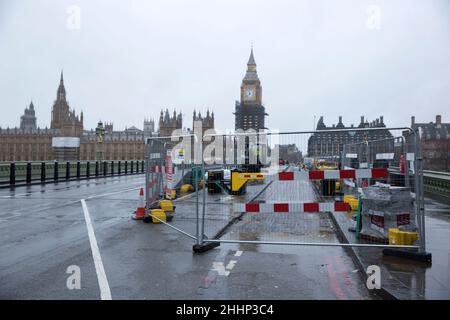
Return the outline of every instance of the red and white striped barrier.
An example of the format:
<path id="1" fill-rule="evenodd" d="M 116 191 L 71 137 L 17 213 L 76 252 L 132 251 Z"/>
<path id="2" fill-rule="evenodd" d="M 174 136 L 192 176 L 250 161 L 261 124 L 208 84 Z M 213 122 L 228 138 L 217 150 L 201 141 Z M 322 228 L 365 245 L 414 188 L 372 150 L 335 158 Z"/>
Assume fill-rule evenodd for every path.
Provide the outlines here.
<path id="1" fill-rule="evenodd" d="M 371 178 L 375 179 L 380 178 L 385 178 L 389 175 L 387 169 L 383 168 L 377 168 L 375 169 L 354 169 L 332 170 L 324 170 L 302 171 L 279 172 L 278 174 L 269 176 L 271 180 L 285 181 L 300 180 L 313 180 L 336 179 L 362 179 Z"/>
<path id="2" fill-rule="evenodd" d="M 293 212 L 291 213 L 314 212 L 347 212 L 350 208 L 348 203 L 342 202 L 291 202 L 287 203 L 236 203 L 232 206 L 235 212 L 262 213 Z"/>
<path id="3" fill-rule="evenodd" d="M 165 166 L 157 165 L 153 165 L 151 169 L 151 172 L 156 173 L 168 173 L 168 171 L 166 167 Z M 172 171 L 171 174 L 175 174 L 175 167 L 173 166 L 171 167 Z"/>
<path id="4" fill-rule="evenodd" d="M 151 182 L 150 180 L 149 183 L 148 187 L 151 188 L 156 185 L 158 180 L 156 179 L 158 178 L 154 178 Z"/>

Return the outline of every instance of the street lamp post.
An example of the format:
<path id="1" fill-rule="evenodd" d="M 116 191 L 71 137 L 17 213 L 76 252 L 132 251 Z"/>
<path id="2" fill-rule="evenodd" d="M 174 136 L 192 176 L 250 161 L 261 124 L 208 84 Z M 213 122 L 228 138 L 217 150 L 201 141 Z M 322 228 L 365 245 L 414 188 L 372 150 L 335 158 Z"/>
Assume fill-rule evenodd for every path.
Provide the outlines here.
<path id="1" fill-rule="evenodd" d="M 104 160 L 104 155 L 103 144 L 105 132 L 105 130 L 101 121 L 100 120 L 95 130 L 96 136 L 96 160 L 99 161 Z"/>

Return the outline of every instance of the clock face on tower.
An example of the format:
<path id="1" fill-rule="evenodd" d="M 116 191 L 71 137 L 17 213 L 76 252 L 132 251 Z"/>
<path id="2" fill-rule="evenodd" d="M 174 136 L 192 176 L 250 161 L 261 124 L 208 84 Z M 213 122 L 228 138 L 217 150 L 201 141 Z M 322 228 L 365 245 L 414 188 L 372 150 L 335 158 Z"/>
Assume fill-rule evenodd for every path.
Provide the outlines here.
<path id="1" fill-rule="evenodd" d="M 255 90 L 252 88 L 248 88 L 244 90 L 244 100 L 254 100 L 255 98 Z"/>

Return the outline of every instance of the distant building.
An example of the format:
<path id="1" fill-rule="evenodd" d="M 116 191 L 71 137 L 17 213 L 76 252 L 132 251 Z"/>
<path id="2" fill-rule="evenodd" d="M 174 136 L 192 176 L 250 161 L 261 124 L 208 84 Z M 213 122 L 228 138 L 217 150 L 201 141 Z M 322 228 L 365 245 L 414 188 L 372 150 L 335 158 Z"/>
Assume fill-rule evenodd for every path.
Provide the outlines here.
<path id="1" fill-rule="evenodd" d="M 265 129 L 265 117 L 267 114 L 262 103 L 262 88 L 256 69 L 256 64 L 253 53 L 253 48 L 252 50 L 247 65 L 247 70 L 241 84 L 240 102 L 236 100 L 235 107 L 235 130 L 241 129 L 246 130 L 253 129 L 257 131 Z"/>
<path id="2" fill-rule="evenodd" d="M 70 108 L 68 103 L 66 99 L 66 93 L 64 84 L 63 73 L 61 73 L 60 83 L 57 92 L 57 97 L 53 104 L 51 116 L 51 124 L 50 128 L 59 130 L 60 135 L 66 137 L 80 137 L 83 132 L 83 112 L 80 113 L 80 116 L 76 115 L 75 110 Z"/>
<path id="3" fill-rule="evenodd" d="M 389 130 L 363 131 L 325 132 L 328 130 L 362 128 L 383 128 L 387 126 L 384 123 L 383 116 L 370 123 L 361 116 L 361 123 L 356 127 L 353 125 L 347 127 L 343 124 L 341 115 L 336 125 L 326 126 L 324 122 L 323 116 L 321 116 L 317 124 L 316 130 L 325 131 L 313 133 L 311 137 L 308 140 L 308 157 L 340 157 L 344 144 L 352 144 L 359 143 L 364 141 L 377 140 L 392 138 L 392 135 Z"/>
<path id="4" fill-rule="evenodd" d="M 205 131 L 209 130 L 214 129 L 214 112 L 211 112 L 211 115 L 209 109 L 207 109 L 206 116 L 204 117 L 202 116 L 200 111 L 197 115 L 196 110 L 193 111 L 193 122 L 192 129 L 194 129 L 194 123 L 197 121 L 201 121 L 202 125 L 202 135 L 204 135 Z"/>
<path id="5" fill-rule="evenodd" d="M 161 110 L 159 122 L 159 136 L 162 137 L 170 137 L 173 133 L 174 130 L 183 128 L 182 127 L 182 116 L 181 111 L 178 115 L 174 109 L 173 114 L 173 116 L 170 116 L 168 109 L 166 109 L 165 113 Z"/>
<path id="6" fill-rule="evenodd" d="M 20 121 L 20 129 L 26 131 L 31 131 L 36 130 L 37 126 L 36 123 L 36 119 L 34 107 L 33 103 L 31 100 L 30 106 L 24 110 L 24 114 L 21 116 Z"/>
<path id="7" fill-rule="evenodd" d="M 420 128 L 422 131 L 422 145 L 424 168 L 425 170 L 442 171 L 450 172 L 450 123 L 442 123 L 442 119 L 441 115 L 436 115 L 435 122 L 423 123 L 416 123 L 414 115 L 411 118 L 411 128 L 417 132 Z"/>
<path id="8" fill-rule="evenodd" d="M 55 131 L 47 128 L 44 129 L 38 128 L 32 130 L 19 128 L 8 128 L 4 129 L 0 128 L 0 161 L 30 161 L 53 160 L 52 139 L 55 135 Z"/>
<path id="9" fill-rule="evenodd" d="M 0 128 L 0 161 L 49 161 L 92 160 L 96 160 L 96 135 L 94 129 L 84 131 L 83 124 L 83 111 L 78 116 L 74 109 L 70 108 L 69 104 L 66 98 L 66 91 L 64 83 L 63 73 L 61 71 L 60 82 L 57 91 L 56 99 L 53 103 L 50 128 L 43 129 L 36 127 L 35 107 L 33 103 L 26 109 L 20 119 L 20 128 Z M 113 131 L 113 123 L 105 123 L 105 134 L 103 147 L 105 160 L 133 160 L 144 159 L 144 149 L 146 137 L 156 135 L 153 120 L 144 120 L 144 131 L 133 126 L 123 131 Z"/>
<path id="10" fill-rule="evenodd" d="M 155 123 L 153 119 L 146 119 L 148 118 L 144 119 L 144 126 L 143 124 L 144 133 L 146 133 L 147 135 L 151 135 L 154 131 L 155 133 Z"/>
<path id="11" fill-rule="evenodd" d="M 284 145 L 280 145 L 278 146 L 279 154 L 279 159 L 281 159 L 290 163 L 299 163 L 303 161 L 303 157 L 302 153 L 295 144 L 288 144 Z"/>
<path id="12" fill-rule="evenodd" d="M 70 107 L 66 97 L 66 91 L 64 83 L 63 73 L 61 72 L 60 81 L 57 91 L 57 95 L 52 107 L 50 128 L 41 129 L 36 126 L 35 106 L 32 101 L 20 119 L 20 127 L 12 128 L 0 128 L 0 161 L 51 161 L 94 160 L 98 158 L 99 148 L 95 129 L 85 130 L 83 124 L 83 111 L 79 115 Z M 165 112 L 161 111 L 159 122 L 159 133 L 155 129 L 155 121 L 151 119 L 143 119 L 143 129 L 132 126 L 122 131 L 115 131 L 112 122 L 99 122 L 99 126 L 104 129 L 104 135 L 101 147 L 101 159 L 106 160 L 136 160 L 144 159 L 145 145 L 147 138 L 155 136 L 171 136 L 174 130 L 182 128 L 182 114 L 175 111 L 171 117 L 167 108 Z M 194 120 L 202 121 L 203 131 L 214 128 L 214 114 L 207 109 L 206 116 L 194 113 Z M 182 133 L 190 133 L 190 129 L 183 129 Z"/>

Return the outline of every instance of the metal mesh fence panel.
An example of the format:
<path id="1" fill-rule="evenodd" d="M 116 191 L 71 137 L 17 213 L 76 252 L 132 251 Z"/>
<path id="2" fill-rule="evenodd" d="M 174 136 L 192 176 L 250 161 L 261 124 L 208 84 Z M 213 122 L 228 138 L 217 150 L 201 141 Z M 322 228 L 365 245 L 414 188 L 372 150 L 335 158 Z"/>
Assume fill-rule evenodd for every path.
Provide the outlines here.
<path id="1" fill-rule="evenodd" d="M 146 197 L 148 205 L 167 196 L 167 192 L 174 189 L 178 191 L 175 219 L 171 226 L 195 236 L 197 244 L 211 241 L 286 244 L 325 245 L 340 245 L 337 237 L 333 215 L 343 214 L 353 221 L 358 212 L 358 236 L 367 230 L 378 231 L 385 243 L 389 219 L 397 218 L 395 227 L 411 226 L 407 231 L 418 232 L 419 238 L 411 247 L 424 249 L 423 201 L 420 159 L 420 146 L 414 134 L 402 129 L 369 128 L 341 129 L 337 128 L 307 132 L 281 132 L 217 134 L 206 134 L 197 140 L 194 135 L 179 136 L 150 138 L 148 142 L 146 155 Z M 184 195 L 179 194 L 182 184 L 191 184 L 195 193 Z M 409 204 L 407 212 L 399 212 L 401 200 Z M 386 211 L 380 207 L 381 198 L 385 201 Z M 360 208 L 364 200 L 366 212 Z"/>

